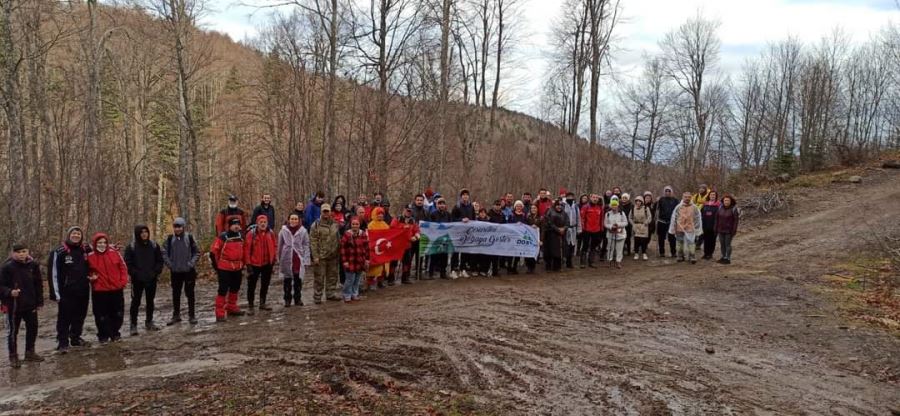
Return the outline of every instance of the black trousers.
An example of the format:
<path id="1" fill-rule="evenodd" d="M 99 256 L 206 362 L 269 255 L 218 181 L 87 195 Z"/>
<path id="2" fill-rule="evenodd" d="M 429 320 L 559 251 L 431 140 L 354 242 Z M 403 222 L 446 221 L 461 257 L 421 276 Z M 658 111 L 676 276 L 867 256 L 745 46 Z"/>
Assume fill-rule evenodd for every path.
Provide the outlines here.
<path id="1" fill-rule="evenodd" d="M 446 254 L 436 254 L 429 256 L 429 266 L 428 270 L 430 276 L 437 272 L 442 276 L 446 276 L 447 257 L 449 256 Z"/>
<path id="2" fill-rule="evenodd" d="M 413 259 L 416 258 L 418 251 L 418 245 L 414 245 L 405 251 L 401 263 L 402 267 L 402 271 L 401 278 L 405 280 L 411 278 L 411 272 L 413 265 Z"/>
<path id="3" fill-rule="evenodd" d="M 646 254 L 650 239 L 649 235 L 648 237 L 634 237 L 634 254 Z"/>
<path id="4" fill-rule="evenodd" d="M 195 317 L 195 297 L 196 275 L 196 271 L 188 272 L 171 272 L 171 281 L 173 305 L 173 316 L 180 316 L 181 306 L 181 299 L 182 289 L 187 299 L 189 317 Z"/>
<path id="5" fill-rule="evenodd" d="M 717 234 L 712 230 L 708 232 L 704 230 L 704 234 L 702 236 L 704 256 L 707 257 L 712 257 L 715 251 L 716 245 Z"/>
<path id="6" fill-rule="evenodd" d="M 632 246 L 633 230 L 633 226 L 629 224 L 626 228 L 626 239 L 624 243 L 624 254 L 628 255 L 632 253 Z"/>
<path id="7" fill-rule="evenodd" d="M 218 284 L 217 294 L 220 296 L 225 296 L 231 293 L 238 293 L 240 289 L 242 277 L 242 273 L 240 270 L 236 271 L 217 270 Z"/>
<path id="8" fill-rule="evenodd" d="M 301 305 L 302 280 L 300 278 L 299 273 L 286 276 L 283 280 L 284 301 L 286 306 L 291 304 L 292 299 L 295 305 Z"/>
<path id="9" fill-rule="evenodd" d="M 471 254 L 467 253 L 453 253 L 451 257 L 451 269 L 454 271 L 458 271 L 465 270 L 467 271 L 473 266 L 471 265 L 472 261 Z"/>
<path id="10" fill-rule="evenodd" d="M 676 254 L 676 240 L 674 235 L 668 233 L 669 228 L 669 224 L 661 223 L 657 223 L 656 227 L 656 231 L 658 239 L 658 249 L 661 256 L 665 256 L 665 249 L 666 241 L 668 241 L 671 255 L 673 258 Z"/>
<path id="11" fill-rule="evenodd" d="M 64 291 L 58 303 L 57 328 L 57 339 L 60 346 L 68 347 L 70 340 L 81 338 L 84 323 L 87 313 L 90 300 L 90 289 L 86 287 L 84 289 Z"/>
<path id="12" fill-rule="evenodd" d="M 117 290 L 115 291 L 96 291 L 92 292 L 92 310 L 97 330 L 97 336 L 100 341 L 107 341 L 113 338 L 122 337 L 120 332 L 124 319 L 124 290 Z"/>
<path id="13" fill-rule="evenodd" d="M 261 267 L 253 266 L 248 266 L 249 272 L 248 278 L 247 293 L 248 304 L 251 306 L 254 305 L 254 300 L 257 282 L 258 280 L 260 283 L 260 291 L 259 296 L 260 304 L 265 304 L 267 299 L 267 294 L 273 271 L 273 265 L 269 264 Z"/>
<path id="14" fill-rule="evenodd" d="M 571 245 L 567 243 L 564 249 L 566 265 L 569 269 L 573 267 L 573 257 L 576 251 L 577 247 L 576 245 Z"/>
<path id="15" fill-rule="evenodd" d="M 34 352 L 38 328 L 38 314 L 36 309 L 36 310 L 11 312 L 7 314 L 8 344 L 9 356 L 17 355 L 18 351 L 17 348 L 18 344 L 17 339 L 21 324 L 24 321 L 26 329 L 26 346 L 25 350 L 29 352 Z"/>
<path id="16" fill-rule="evenodd" d="M 155 308 L 155 299 L 157 287 L 157 280 L 146 282 L 132 280 L 132 295 L 130 309 L 130 323 L 137 326 L 139 310 L 141 305 L 141 296 L 145 297 L 146 302 L 145 309 L 145 323 L 153 323 L 153 315 Z"/>
<path id="17" fill-rule="evenodd" d="M 582 233 L 584 241 L 580 252 L 582 256 L 586 255 L 589 256 L 600 249 L 602 243 L 606 240 L 603 235 L 603 231 L 597 232 L 584 232 Z M 590 257 L 587 260 L 592 261 Z"/>

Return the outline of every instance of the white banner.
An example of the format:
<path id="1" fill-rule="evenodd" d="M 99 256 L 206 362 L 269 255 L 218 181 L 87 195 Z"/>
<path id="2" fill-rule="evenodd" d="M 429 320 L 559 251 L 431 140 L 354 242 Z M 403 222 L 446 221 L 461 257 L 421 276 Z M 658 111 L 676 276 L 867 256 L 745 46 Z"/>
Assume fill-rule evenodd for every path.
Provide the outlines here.
<path id="1" fill-rule="evenodd" d="M 421 235 L 419 249 L 421 255 L 427 255 L 453 252 L 483 254 L 500 256 L 537 258 L 539 250 L 539 237 L 538 230 L 530 226 L 521 223 L 511 224 L 498 224 L 480 221 L 441 223 L 422 221 L 419 226 Z"/>

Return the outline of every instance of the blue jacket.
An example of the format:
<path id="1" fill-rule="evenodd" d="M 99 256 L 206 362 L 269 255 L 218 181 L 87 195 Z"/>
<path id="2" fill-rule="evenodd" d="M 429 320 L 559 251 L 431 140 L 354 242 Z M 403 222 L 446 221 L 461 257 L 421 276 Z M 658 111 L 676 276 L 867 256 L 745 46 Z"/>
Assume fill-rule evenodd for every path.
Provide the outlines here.
<path id="1" fill-rule="evenodd" d="M 321 215 L 321 203 L 316 203 L 315 199 L 315 195 L 313 195 L 306 206 L 303 223 L 303 226 L 309 231 L 311 225 L 319 219 Z"/>

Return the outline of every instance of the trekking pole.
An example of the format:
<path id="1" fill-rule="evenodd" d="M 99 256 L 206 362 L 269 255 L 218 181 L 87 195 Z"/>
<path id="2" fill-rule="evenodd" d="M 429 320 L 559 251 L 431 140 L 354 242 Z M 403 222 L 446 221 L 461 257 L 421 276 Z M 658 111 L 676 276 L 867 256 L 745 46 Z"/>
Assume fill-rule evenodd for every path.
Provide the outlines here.
<path id="1" fill-rule="evenodd" d="M 15 350 L 17 358 L 18 351 L 17 346 L 18 332 L 16 326 L 16 316 L 17 304 L 18 296 L 12 298 L 12 308 L 9 313 L 10 313 L 10 327 L 9 329 L 12 336 L 11 345 L 14 352 Z M 18 283 L 16 282 L 13 290 L 18 290 Z M 19 291 L 19 296 L 21 293 Z"/>

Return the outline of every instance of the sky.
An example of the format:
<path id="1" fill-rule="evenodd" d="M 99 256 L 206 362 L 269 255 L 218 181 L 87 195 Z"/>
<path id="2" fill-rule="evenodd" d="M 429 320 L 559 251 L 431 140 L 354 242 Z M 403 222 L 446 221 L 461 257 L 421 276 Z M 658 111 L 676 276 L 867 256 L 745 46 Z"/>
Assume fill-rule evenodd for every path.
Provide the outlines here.
<path id="1" fill-rule="evenodd" d="M 900 23 L 900 6 L 896 0 L 621 0 L 623 21 L 616 29 L 612 65 L 616 78 L 610 77 L 607 82 L 613 84 L 640 72 L 642 56 L 659 52 L 658 42 L 668 32 L 698 13 L 720 22 L 719 34 L 722 44 L 721 56 L 718 69 L 719 75 L 736 75 L 745 61 L 758 55 L 768 44 L 792 36 L 807 44 L 814 44 L 838 28 L 844 31 L 853 41 L 862 42 L 876 35 L 887 23 Z M 521 21 L 514 67 L 508 75 L 508 86 L 501 85 L 504 107 L 537 116 L 540 108 L 541 85 L 548 67 L 549 39 L 553 22 L 560 13 L 562 0 L 523 0 Z M 238 41 L 255 36 L 257 27 L 265 21 L 268 12 L 245 6 L 231 0 L 210 0 L 210 11 L 203 22 L 206 28 L 226 33 Z M 267 0 L 256 0 L 255 4 L 262 4 Z"/>

